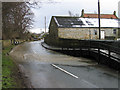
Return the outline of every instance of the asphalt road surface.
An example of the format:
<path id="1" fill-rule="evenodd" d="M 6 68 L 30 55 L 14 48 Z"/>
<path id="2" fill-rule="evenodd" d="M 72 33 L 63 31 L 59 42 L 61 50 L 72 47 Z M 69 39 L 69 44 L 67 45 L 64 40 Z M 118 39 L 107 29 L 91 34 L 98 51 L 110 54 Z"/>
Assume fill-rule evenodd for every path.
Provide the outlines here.
<path id="1" fill-rule="evenodd" d="M 86 58 L 78 57 L 74 57 L 70 56 L 46 49 L 41 46 L 41 41 L 36 41 L 34 42 L 26 42 L 22 44 L 15 47 L 10 53 L 10 54 L 14 59 L 16 63 L 18 63 L 19 66 L 25 74 L 25 76 L 29 79 L 31 83 L 34 88 L 118 88 L 119 86 L 118 80 L 119 76 L 118 77 L 118 72 L 107 67 L 102 65 L 98 65 L 97 63 L 92 60 Z M 56 68 L 51 64 L 53 64 L 64 70 L 69 73 L 66 73 L 57 68 Z M 79 77 L 77 78 L 73 77 L 72 75 Z M 71 75 L 69 74 L 73 74 Z"/>

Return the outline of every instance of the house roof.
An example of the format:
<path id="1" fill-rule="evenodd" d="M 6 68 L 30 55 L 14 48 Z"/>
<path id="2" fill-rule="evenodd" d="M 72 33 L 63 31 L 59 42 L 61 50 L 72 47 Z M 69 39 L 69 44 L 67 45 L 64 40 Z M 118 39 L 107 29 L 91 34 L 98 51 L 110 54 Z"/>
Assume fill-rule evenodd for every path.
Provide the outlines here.
<path id="1" fill-rule="evenodd" d="M 101 14 L 100 16 L 101 18 L 112 19 L 118 19 L 116 15 L 112 14 Z M 98 14 L 88 14 L 84 13 L 83 17 L 88 18 L 98 18 Z"/>
<path id="2" fill-rule="evenodd" d="M 55 16 L 53 17 L 58 27 L 65 28 L 69 28 L 84 27 L 98 27 L 99 26 L 98 23 L 98 18 L 89 18 L 75 17 L 70 17 L 64 16 L 66 17 L 62 16 Z M 107 27 L 118 28 L 118 19 L 108 19 L 102 18 L 101 21 L 101 27 Z"/>

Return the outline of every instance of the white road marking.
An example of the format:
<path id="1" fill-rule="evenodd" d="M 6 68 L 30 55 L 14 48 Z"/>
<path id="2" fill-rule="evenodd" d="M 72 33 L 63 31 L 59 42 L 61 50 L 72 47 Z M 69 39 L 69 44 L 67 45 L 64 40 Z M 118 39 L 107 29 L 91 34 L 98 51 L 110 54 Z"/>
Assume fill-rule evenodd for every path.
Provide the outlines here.
<path id="1" fill-rule="evenodd" d="M 51 64 L 52 66 L 62 71 L 71 76 L 75 78 L 77 78 L 79 77 L 75 75 L 59 67 L 54 64 Z"/>
<path id="2" fill-rule="evenodd" d="M 93 87 L 91 88 L 99 88 L 97 86 L 87 81 L 82 79 L 81 81 L 82 81 L 87 84 L 91 86 Z"/>

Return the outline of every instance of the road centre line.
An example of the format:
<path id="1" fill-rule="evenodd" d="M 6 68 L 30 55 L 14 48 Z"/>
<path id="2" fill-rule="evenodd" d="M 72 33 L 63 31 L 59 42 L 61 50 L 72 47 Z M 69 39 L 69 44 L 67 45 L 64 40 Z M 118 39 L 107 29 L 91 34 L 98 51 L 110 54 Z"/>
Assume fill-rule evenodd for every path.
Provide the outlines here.
<path id="1" fill-rule="evenodd" d="M 77 78 L 79 77 L 75 75 L 61 68 L 54 64 L 51 64 L 52 66 L 62 71 L 71 76 L 75 78 Z M 99 88 L 97 86 L 83 79 L 82 78 L 82 82 L 83 82 L 93 87 L 94 88 Z"/>
<path id="2" fill-rule="evenodd" d="M 59 67 L 54 64 L 51 64 L 52 66 L 58 69 L 71 76 L 75 78 L 77 78 L 79 77 L 75 75 Z"/>

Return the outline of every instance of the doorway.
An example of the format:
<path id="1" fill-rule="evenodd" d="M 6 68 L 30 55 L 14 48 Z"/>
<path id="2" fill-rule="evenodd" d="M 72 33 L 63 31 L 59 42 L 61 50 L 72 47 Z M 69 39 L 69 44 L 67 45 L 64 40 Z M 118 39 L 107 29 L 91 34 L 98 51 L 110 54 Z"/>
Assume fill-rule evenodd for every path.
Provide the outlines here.
<path id="1" fill-rule="evenodd" d="M 101 33 L 101 39 L 105 39 L 105 31 L 102 30 Z"/>

